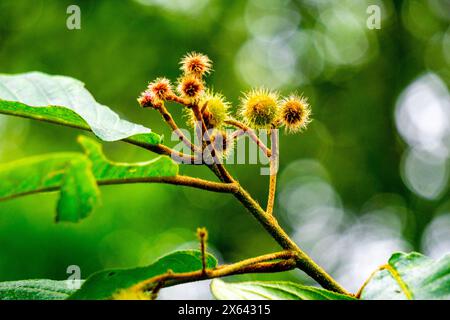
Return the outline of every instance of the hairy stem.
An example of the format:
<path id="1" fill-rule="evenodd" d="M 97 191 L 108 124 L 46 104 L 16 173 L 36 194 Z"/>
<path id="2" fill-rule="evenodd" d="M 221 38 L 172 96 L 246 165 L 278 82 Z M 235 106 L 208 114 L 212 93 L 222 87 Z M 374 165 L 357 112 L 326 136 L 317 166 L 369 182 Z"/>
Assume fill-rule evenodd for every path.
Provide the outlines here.
<path id="1" fill-rule="evenodd" d="M 272 154 L 270 158 L 270 171 L 268 199 L 267 203 L 266 212 L 268 215 L 272 215 L 274 207 L 275 200 L 276 186 L 278 166 L 278 135 L 273 131 L 270 136 L 271 138 L 271 146 Z"/>
<path id="2" fill-rule="evenodd" d="M 236 120 L 232 119 L 229 119 L 225 120 L 225 123 L 235 127 L 245 132 L 257 145 L 264 153 L 269 159 L 271 156 L 271 151 L 257 136 L 253 130 L 244 124 Z"/>
<path id="3" fill-rule="evenodd" d="M 184 135 L 175 122 L 173 118 L 166 108 L 165 108 L 164 104 L 162 104 L 157 107 L 157 109 L 161 114 L 164 120 L 169 126 L 172 130 L 186 146 L 188 146 L 194 154 L 199 151 L 197 146 L 191 143 L 191 141 Z"/>
<path id="4" fill-rule="evenodd" d="M 116 179 L 98 180 L 97 183 L 100 186 L 123 184 L 142 183 L 158 183 L 185 186 L 220 193 L 235 193 L 238 189 L 238 185 L 235 183 L 224 183 L 211 181 L 188 176 L 178 175 L 177 176 L 167 177 L 150 177 L 128 178 Z M 41 188 L 21 193 L 17 193 L 13 195 L 1 198 L 0 201 L 8 200 L 23 196 L 28 195 L 46 192 L 58 191 L 61 186 L 53 186 L 51 187 Z"/>
<path id="5" fill-rule="evenodd" d="M 195 188 L 214 192 L 225 193 L 233 193 L 237 191 L 238 187 L 236 183 L 227 183 L 215 182 L 198 178 L 188 176 L 178 175 L 173 177 L 153 177 L 135 178 L 131 178 L 112 180 L 99 180 L 97 185 L 108 185 L 130 183 L 160 183 L 176 185 L 192 187 Z"/>
<path id="6" fill-rule="evenodd" d="M 207 279 L 210 279 L 245 273 L 278 272 L 290 270 L 294 269 L 296 266 L 295 260 L 293 260 L 295 253 L 288 251 L 282 251 L 251 258 L 229 265 L 223 265 L 213 269 L 200 270 L 191 272 L 181 273 L 174 273 L 170 271 L 164 274 L 156 276 L 141 282 L 130 288 L 130 290 L 142 291 L 150 289 L 153 286 L 163 286 L 165 287 L 182 283 Z"/>
<path id="7" fill-rule="evenodd" d="M 258 221 L 278 243 L 283 249 L 294 251 L 296 254 L 296 259 L 297 267 L 306 273 L 319 283 L 323 288 L 333 291 L 349 295 L 349 293 L 330 276 L 293 242 L 284 230 L 279 225 L 273 215 L 267 215 L 265 211 L 260 206 L 241 186 L 236 194 L 233 195 L 243 204 Z"/>
<path id="8" fill-rule="evenodd" d="M 141 143 L 138 141 L 124 139 L 123 141 L 143 148 L 158 154 L 162 155 L 166 155 L 172 158 L 174 161 L 185 164 L 199 165 L 203 164 L 201 160 L 200 162 L 195 156 L 187 155 L 183 153 L 174 150 L 164 145 L 160 144 L 154 144 L 156 145 Z"/>
<path id="9" fill-rule="evenodd" d="M 200 123 L 201 127 L 202 136 L 205 135 L 206 142 L 207 140 L 211 148 L 211 155 L 213 158 L 214 162 L 212 166 L 215 173 L 219 173 L 218 177 L 224 182 L 229 183 L 233 183 L 234 179 L 233 178 L 224 167 L 217 155 L 213 144 L 205 123 L 203 119 L 202 113 L 201 113 L 197 104 L 193 104 L 191 107 L 198 122 Z"/>

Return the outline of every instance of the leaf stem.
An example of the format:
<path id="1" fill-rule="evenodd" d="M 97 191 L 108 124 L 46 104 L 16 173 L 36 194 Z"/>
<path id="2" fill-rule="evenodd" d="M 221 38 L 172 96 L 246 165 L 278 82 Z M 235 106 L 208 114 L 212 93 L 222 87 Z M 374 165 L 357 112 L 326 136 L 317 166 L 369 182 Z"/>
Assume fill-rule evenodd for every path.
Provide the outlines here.
<path id="1" fill-rule="evenodd" d="M 160 183 L 176 185 L 192 187 L 195 188 L 214 192 L 225 193 L 233 193 L 237 191 L 238 187 L 236 183 L 224 183 L 211 181 L 193 177 L 181 175 L 178 175 L 173 177 L 149 177 L 131 178 L 121 179 L 99 180 L 97 184 L 102 185 L 125 184 L 132 183 Z"/>
<path id="2" fill-rule="evenodd" d="M 231 183 L 235 182 L 235 181 L 222 164 L 218 157 L 210 136 L 203 118 L 202 114 L 199 109 L 198 105 L 195 103 L 190 106 L 198 122 L 200 123 L 202 136 L 203 138 L 203 134 L 206 140 L 207 141 L 203 141 L 205 146 L 207 145 L 206 142 L 208 142 L 211 147 L 211 155 L 214 161 L 212 165 L 214 171 L 219 174 L 218 176 L 222 181 L 227 183 Z"/>
<path id="3" fill-rule="evenodd" d="M 169 126 L 172 130 L 186 146 L 188 146 L 194 154 L 199 151 L 199 148 L 193 144 L 191 142 L 182 132 L 177 125 L 174 120 L 170 113 L 165 107 L 163 103 L 161 103 L 157 108 L 156 106 L 157 109 L 161 114 L 164 120 Z"/>
<path id="4" fill-rule="evenodd" d="M 271 146 L 272 154 L 270 158 L 270 166 L 269 171 L 270 171 L 268 199 L 267 203 L 266 212 L 268 215 L 272 215 L 274 207 L 275 200 L 276 186 L 277 179 L 278 163 L 278 137 L 277 133 L 273 132 L 270 134 L 271 140 Z"/>
<path id="5" fill-rule="evenodd" d="M 161 285 L 161 282 L 165 288 L 166 287 L 187 282 L 210 279 L 238 274 L 246 273 L 277 272 L 285 271 L 294 269 L 296 266 L 295 260 L 293 260 L 295 253 L 288 251 L 279 252 L 268 254 L 243 260 L 233 264 L 227 265 L 223 265 L 213 269 L 206 269 L 206 273 L 202 270 L 183 273 L 174 273 L 170 271 L 164 274 L 153 277 L 139 283 L 130 288 L 129 290 L 136 291 L 150 290 L 153 284 Z"/>
<path id="6" fill-rule="evenodd" d="M 235 193 L 238 189 L 238 185 L 235 183 L 228 183 L 216 182 L 193 177 L 181 175 L 169 177 L 146 177 L 130 178 L 116 179 L 98 180 L 97 183 L 100 186 L 123 184 L 142 183 L 159 183 L 184 186 L 220 193 Z M 50 187 L 42 188 L 21 193 L 17 193 L 13 195 L 0 198 L 0 201 L 12 199 L 23 196 L 46 192 L 58 191 L 61 186 L 54 186 Z"/>
<path id="7" fill-rule="evenodd" d="M 247 191 L 240 186 L 238 192 L 233 194 L 238 199 L 266 230 L 278 243 L 283 249 L 293 251 L 297 254 L 296 258 L 297 267 L 306 273 L 315 280 L 323 287 L 326 289 L 340 293 L 350 295 L 347 291 L 330 276 L 293 242 L 284 230 L 279 225 L 273 215 L 267 215 L 266 213 L 256 201 L 249 195 Z"/>
<path id="8" fill-rule="evenodd" d="M 235 127 L 245 132 L 257 145 L 264 153 L 269 159 L 271 156 L 271 150 L 258 138 L 253 129 L 250 128 L 241 122 L 238 121 L 234 119 L 226 119 L 225 122 L 227 124 Z"/>

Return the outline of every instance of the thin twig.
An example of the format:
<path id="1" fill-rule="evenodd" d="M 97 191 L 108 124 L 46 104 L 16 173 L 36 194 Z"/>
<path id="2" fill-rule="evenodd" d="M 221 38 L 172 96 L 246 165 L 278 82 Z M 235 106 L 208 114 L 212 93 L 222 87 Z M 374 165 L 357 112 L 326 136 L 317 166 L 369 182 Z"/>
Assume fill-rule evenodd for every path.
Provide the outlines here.
<path id="1" fill-rule="evenodd" d="M 172 130 L 186 146 L 188 146 L 194 154 L 198 152 L 199 151 L 198 147 L 191 143 L 191 141 L 184 135 L 175 122 L 173 118 L 169 112 L 165 107 L 163 103 L 157 107 L 157 109 L 161 114 L 164 120 L 169 126 Z"/>
<path id="2" fill-rule="evenodd" d="M 254 130 L 250 128 L 241 122 L 238 121 L 234 119 L 226 119 L 225 122 L 227 124 L 233 126 L 242 130 L 252 139 L 263 152 L 269 159 L 271 156 L 271 152 L 272 152 L 257 136 Z"/>
<path id="3" fill-rule="evenodd" d="M 98 180 L 97 183 L 100 186 L 124 184 L 143 183 L 158 183 L 176 185 L 185 186 L 220 193 L 233 193 L 238 191 L 238 185 L 235 183 L 224 183 L 211 181 L 188 176 L 178 175 L 177 176 L 167 177 L 144 177 L 130 178 L 112 179 Z M 58 191 L 61 186 L 51 186 L 37 189 L 30 191 L 15 194 L 1 198 L 0 201 L 7 200 L 27 195 L 39 193 Z"/>
<path id="4" fill-rule="evenodd" d="M 292 262 L 295 253 L 288 251 L 282 251 L 251 258 L 229 265 L 223 265 L 213 269 L 207 269 L 206 274 L 201 270 L 183 273 L 176 273 L 170 272 L 150 278 L 135 285 L 128 290 L 139 291 L 147 290 L 152 284 L 164 282 L 165 287 L 177 284 L 194 281 L 228 276 L 238 274 L 256 272 L 265 272 L 265 270 L 270 270 L 270 272 L 277 272 L 279 267 L 279 272 L 293 269 L 296 266 Z M 275 260 L 284 260 L 288 262 L 280 265 L 280 261 L 272 261 Z"/>
<path id="5" fill-rule="evenodd" d="M 269 182 L 268 203 L 267 201 L 266 213 L 272 216 L 274 207 L 276 190 L 276 186 L 278 166 L 278 136 L 276 132 L 271 132 L 270 136 L 271 140 L 271 146 L 272 154 L 270 158 L 270 163 L 269 173 L 270 175 Z"/>
<path id="6" fill-rule="evenodd" d="M 239 191 L 233 194 L 259 222 L 278 243 L 283 249 L 291 250 L 297 253 L 296 262 L 297 260 L 297 267 L 306 273 L 315 280 L 323 287 L 326 289 L 340 293 L 350 295 L 344 288 L 340 285 L 295 244 L 285 231 L 280 227 L 273 215 L 267 215 L 266 213 L 256 201 L 250 196 L 246 190 L 240 187 Z"/>
<path id="7" fill-rule="evenodd" d="M 155 145 L 150 144 L 142 143 L 138 141 L 134 140 L 123 139 L 122 141 L 138 146 L 158 154 L 162 155 L 166 155 L 170 157 L 175 161 L 179 163 L 186 164 L 199 165 L 203 164 L 201 160 L 194 156 L 185 154 L 174 150 L 162 144 L 153 144 Z"/>
<path id="8" fill-rule="evenodd" d="M 169 101 L 175 102 L 188 108 L 190 108 L 190 101 L 186 99 L 184 99 L 174 94 L 167 97 L 166 100 Z"/>
<path id="9" fill-rule="evenodd" d="M 197 234 L 199 238 L 200 242 L 200 246 L 202 265 L 202 273 L 205 275 L 207 271 L 206 270 L 207 266 L 206 259 L 207 259 L 206 254 L 206 245 L 208 234 L 206 228 L 198 228 L 197 230 Z"/>
<path id="10" fill-rule="evenodd" d="M 200 123 L 202 129 L 202 133 L 205 137 L 206 140 L 210 143 L 211 149 L 211 155 L 213 158 L 214 162 L 212 166 L 215 167 L 216 171 L 221 175 L 219 176 L 223 182 L 229 183 L 233 183 L 234 181 L 233 177 L 229 174 L 222 164 L 218 157 L 210 136 L 205 123 L 202 115 L 197 104 L 192 104 L 191 108 L 198 123 Z M 205 145 L 206 147 L 206 142 Z"/>

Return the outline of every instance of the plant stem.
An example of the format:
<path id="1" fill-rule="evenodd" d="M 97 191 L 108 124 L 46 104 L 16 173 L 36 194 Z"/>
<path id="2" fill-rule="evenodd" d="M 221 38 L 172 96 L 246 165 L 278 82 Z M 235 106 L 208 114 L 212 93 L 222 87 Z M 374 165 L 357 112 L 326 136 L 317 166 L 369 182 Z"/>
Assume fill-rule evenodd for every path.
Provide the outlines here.
<path id="1" fill-rule="evenodd" d="M 276 186 L 278 166 L 278 135 L 273 131 L 270 136 L 271 138 L 271 146 L 272 154 L 270 158 L 270 165 L 269 172 L 270 176 L 269 181 L 269 186 L 268 199 L 267 203 L 266 212 L 268 215 L 272 215 L 274 207 L 275 200 Z"/>
<path id="2" fill-rule="evenodd" d="M 184 186 L 220 193 L 233 193 L 237 191 L 238 187 L 237 183 L 224 183 L 211 181 L 188 176 L 178 175 L 177 176 L 167 177 L 146 177 L 132 178 L 114 179 L 98 180 L 97 183 L 100 186 L 123 184 L 142 183 L 159 183 Z M 27 195 L 48 192 L 58 191 L 60 188 L 59 184 L 54 186 L 47 187 L 25 192 L 13 194 L 13 195 L 0 198 L 0 201 L 8 200 Z"/>
<path id="3" fill-rule="evenodd" d="M 156 144 L 154 145 L 141 143 L 137 141 L 129 140 L 125 139 L 121 141 L 123 141 L 143 148 L 158 154 L 162 155 L 166 155 L 170 157 L 175 161 L 185 164 L 199 165 L 203 164 L 202 161 L 198 161 L 195 156 L 187 155 L 178 151 L 176 151 L 164 145 L 160 144 Z"/>
<path id="4" fill-rule="evenodd" d="M 173 118 L 166 108 L 165 108 L 164 104 L 162 104 L 157 107 L 157 109 L 161 114 L 164 120 L 169 126 L 172 130 L 186 146 L 188 146 L 194 154 L 198 151 L 198 147 L 191 143 L 191 142 L 181 131 L 173 119 Z"/>
<path id="5" fill-rule="evenodd" d="M 269 178 L 269 188 L 268 199 L 267 203 L 266 212 L 268 215 L 272 215 L 273 213 L 274 206 L 275 200 L 276 187 L 276 183 L 277 175 L 275 174 L 271 174 Z M 272 161 L 271 163 L 271 168 L 272 166 Z"/>
<path id="6" fill-rule="evenodd" d="M 200 280 L 210 279 L 238 274 L 258 272 L 259 273 L 269 270 L 272 272 L 280 272 L 294 269 L 296 266 L 295 260 L 292 260 L 296 253 L 289 251 L 277 252 L 243 260 L 233 264 L 227 265 L 223 265 L 213 269 L 200 270 L 191 272 L 181 273 L 176 273 L 170 272 L 150 278 L 135 285 L 129 289 L 138 291 L 147 290 L 151 285 L 163 283 L 164 287 L 170 286 L 182 283 Z"/>
<path id="7" fill-rule="evenodd" d="M 213 144 L 205 123 L 203 119 L 202 113 L 200 111 L 198 105 L 194 103 L 190 106 L 197 120 L 201 125 L 201 129 L 202 137 L 205 136 L 206 140 L 210 144 L 211 148 L 211 155 L 213 158 L 214 162 L 212 166 L 215 173 L 219 173 L 218 177 L 224 182 L 231 183 L 236 182 L 233 178 L 224 167 L 221 162 L 217 155 Z M 202 139 L 206 147 L 206 142 Z"/>
<path id="8" fill-rule="evenodd" d="M 225 193 L 235 193 L 238 189 L 238 185 L 235 183 L 224 183 L 211 181 L 188 176 L 178 175 L 173 177 L 147 177 L 133 178 L 119 179 L 99 180 L 97 185 L 106 185 L 136 183 L 160 183 L 176 185 L 192 187 L 195 188 L 214 192 Z"/>
<path id="9" fill-rule="evenodd" d="M 310 276 L 326 289 L 340 293 L 350 295 L 347 291 L 330 276 L 293 242 L 287 234 L 279 225 L 273 215 L 267 215 L 265 211 L 260 206 L 248 193 L 248 192 L 241 187 L 240 186 L 238 192 L 233 194 L 239 200 L 278 243 L 283 249 L 293 251 L 297 254 L 296 259 L 297 267 L 302 270 Z"/>
<path id="10" fill-rule="evenodd" d="M 271 151 L 257 136 L 253 130 L 244 124 L 236 120 L 232 119 L 229 119 L 225 120 L 225 123 L 231 125 L 244 131 L 257 145 L 264 153 L 269 159 L 271 156 Z"/>

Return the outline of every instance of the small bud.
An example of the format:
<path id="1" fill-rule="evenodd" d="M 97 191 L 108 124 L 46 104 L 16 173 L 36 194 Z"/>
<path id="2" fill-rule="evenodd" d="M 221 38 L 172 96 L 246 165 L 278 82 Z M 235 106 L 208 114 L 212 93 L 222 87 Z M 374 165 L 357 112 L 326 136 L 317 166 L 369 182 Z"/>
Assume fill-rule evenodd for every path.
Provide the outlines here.
<path id="1" fill-rule="evenodd" d="M 179 92 L 183 97 L 188 98 L 194 99 L 198 97 L 202 94 L 204 90 L 204 86 L 202 81 L 195 77 L 190 75 L 187 75 L 180 78 L 178 88 L 177 88 Z"/>
<path id="2" fill-rule="evenodd" d="M 192 52 L 185 55 L 180 62 L 181 66 L 180 69 L 187 75 L 192 75 L 196 77 L 201 78 L 205 74 L 209 73 L 211 71 L 212 63 L 210 59 L 205 55 L 196 52 Z"/>
<path id="3" fill-rule="evenodd" d="M 197 235 L 200 241 L 200 247 L 202 263 L 202 273 L 206 275 L 207 271 L 206 269 L 207 267 L 207 262 L 206 245 L 207 247 L 208 234 L 207 229 L 203 227 L 204 228 L 197 228 Z"/>
<path id="4" fill-rule="evenodd" d="M 173 95 L 172 87 L 170 82 L 171 81 L 166 78 L 158 78 L 152 82 L 148 85 L 148 90 L 157 98 L 161 100 L 166 100 L 167 97 Z"/>
<path id="5" fill-rule="evenodd" d="M 203 227 L 201 228 L 197 228 L 197 235 L 200 241 L 207 241 L 208 235 L 207 229 Z"/>
<path id="6" fill-rule="evenodd" d="M 155 106 L 157 103 L 156 98 L 153 93 L 148 90 L 147 90 L 143 92 L 142 92 L 140 96 L 137 100 L 140 105 L 145 108 L 150 107 L 155 107 Z"/>
<path id="7" fill-rule="evenodd" d="M 305 129 L 307 125 L 310 121 L 311 110 L 306 98 L 301 96 L 292 95 L 282 101 L 280 116 L 282 124 L 284 124 L 287 131 L 292 132 L 297 132 Z"/>
<path id="8" fill-rule="evenodd" d="M 250 127 L 255 128 L 260 128 L 269 129 L 274 124 L 278 117 L 279 111 L 279 98 L 278 93 L 270 91 L 266 89 L 257 89 L 249 92 L 241 99 L 241 107 L 240 114 Z"/>

